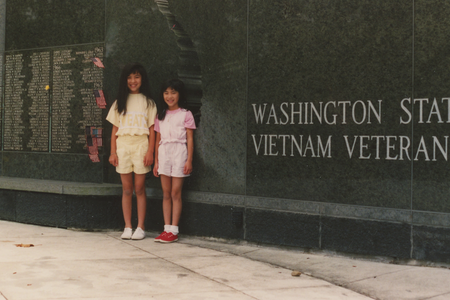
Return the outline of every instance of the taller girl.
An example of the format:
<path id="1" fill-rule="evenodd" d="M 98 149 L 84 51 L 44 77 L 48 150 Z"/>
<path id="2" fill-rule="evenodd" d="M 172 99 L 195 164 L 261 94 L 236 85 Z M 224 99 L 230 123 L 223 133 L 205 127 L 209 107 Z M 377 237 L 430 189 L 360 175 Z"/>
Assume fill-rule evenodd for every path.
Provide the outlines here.
<path id="1" fill-rule="evenodd" d="M 145 238 L 146 195 L 145 190 L 145 174 L 150 172 L 153 159 L 155 136 L 153 126 L 157 111 L 155 103 L 151 98 L 147 73 L 142 65 L 138 63 L 134 63 L 125 66 L 122 71 L 119 83 L 119 90 L 117 99 L 113 104 L 106 119 L 113 124 L 111 139 L 111 152 L 109 161 L 120 175 L 122 184 L 122 207 L 125 224 L 125 228 L 121 238 L 139 240 Z M 137 228 L 133 234 L 131 221 L 132 209 L 132 202 L 133 188 L 136 194 L 138 219 Z M 133 183 L 133 172 L 134 174 L 134 186 Z"/>
<path id="2" fill-rule="evenodd" d="M 162 110 L 155 121 L 156 140 L 155 161 L 153 172 L 156 177 L 160 174 L 163 193 L 163 212 L 165 225 L 164 231 L 154 240 L 160 242 L 173 242 L 178 240 L 178 226 L 182 209 L 182 202 L 181 195 L 184 178 L 190 175 L 192 171 L 192 163 L 194 146 L 193 141 L 193 131 L 196 127 L 192 113 L 187 110 L 187 103 L 183 81 L 176 79 L 165 81 L 161 88 Z"/>

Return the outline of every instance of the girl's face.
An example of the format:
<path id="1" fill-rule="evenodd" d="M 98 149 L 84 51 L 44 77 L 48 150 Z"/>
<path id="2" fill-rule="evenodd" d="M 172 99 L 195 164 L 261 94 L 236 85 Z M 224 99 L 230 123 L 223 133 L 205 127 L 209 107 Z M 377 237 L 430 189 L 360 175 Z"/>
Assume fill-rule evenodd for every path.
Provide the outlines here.
<path id="1" fill-rule="evenodd" d="M 141 86 L 141 75 L 138 73 L 133 73 L 129 75 L 127 79 L 127 84 L 131 95 L 132 94 L 138 94 Z"/>
<path id="2" fill-rule="evenodd" d="M 164 91 L 163 95 L 165 103 L 168 105 L 169 110 L 175 110 L 179 108 L 178 104 L 179 98 L 179 92 L 169 87 Z"/>

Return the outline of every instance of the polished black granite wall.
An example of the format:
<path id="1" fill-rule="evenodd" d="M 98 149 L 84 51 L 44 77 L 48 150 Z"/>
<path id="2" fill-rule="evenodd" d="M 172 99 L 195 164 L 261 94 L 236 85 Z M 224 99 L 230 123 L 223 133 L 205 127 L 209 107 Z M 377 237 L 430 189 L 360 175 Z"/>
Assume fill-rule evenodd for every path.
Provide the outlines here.
<path id="1" fill-rule="evenodd" d="M 60 1 L 2 0 L 0 10 L 6 17 L 5 29 L 0 31 L 2 57 L 23 54 L 28 57 L 37 51 L 53 53 L 61 49 L 99 49 L 105 65 L 102 82 L 109 108 L 115 98 L 121 68 L 128 62 L 139 61 L 147 68 L 154 97 L 158 101 L 158 88 L 163 80 L 174 77 L 182 78 L 188 85 L 190 102 L 200 122 L 195 134 L 194 172 L 185 182 L 186 190 L 198 192 L 200 200 L 190 197 L 184 216 L 184 226 L 189 233 L 242 238 L 252 241 L 419 259 L 444 257 L 448 243 L 444 237 L 450 226 L 448 147 L 450 116 L 450 93 L 447 87 L 447 34 L 450 24 L 445 17 L 450 11 L 450 5 L 442 1 L 407 0 L 297 1 L 237 0 L 206 3 L 200 0 L 171 1 L 119 0 Z M 104 120 L 107 110 L 103 110 L 104 146 L 100 153 L 101 163 L 92 163 L 77 140 L 75 131 L 71 153 L 4 149 L 5 106 L 2 106 L 2 132 L 1 175 L 75 181 L 120 183 L 119 176 L 108 163 L 110 124 Z M 245 209 L 243 230 L 230 227 L 229 210 L 236 205 Z M 224 235 L 218 231 L 202 231 L 204 221 L 224 223 Z M 151 177 L 147 181 L 147 187 L 160 188 L 159 180 Z M 426 236 L 440 237 L 441 247 Z M 68 127 L 76 130 L 76 121 Z M 2 88 L 9 78 L 2 78 Z"/>
<path id="2" fill-rule="evenodd" d="M 386 145 L 386 136 L 396 136 L 398 141 L 390 140 L 397 148 L 391 151 L 393 157 L 398 154 L 399 136 L 411 137 L 411 125 L 398 125 L 401 112 L 400 101 L 412 93 L 412 5 L 412 1 L 398 1 L 391 3 L 384 1 L 290 1 L 282 3 L 267 1 L 251 1 L 249 17 L 249 94 L 247 105 L 248 119 L 247 152 L 247 193 L 253 195 L 399 208 L 409 208 L 411 199 L 411 161 L 404 159 L 387 160 Z M 265 116 L 256 118 L 255 111 L 263 111 L 265 106 Z M 299 152 L 296 145 L 291 145 L 294 139 L 302 148 Z M 375 108 L 375 114 L 369 104 Z"/>

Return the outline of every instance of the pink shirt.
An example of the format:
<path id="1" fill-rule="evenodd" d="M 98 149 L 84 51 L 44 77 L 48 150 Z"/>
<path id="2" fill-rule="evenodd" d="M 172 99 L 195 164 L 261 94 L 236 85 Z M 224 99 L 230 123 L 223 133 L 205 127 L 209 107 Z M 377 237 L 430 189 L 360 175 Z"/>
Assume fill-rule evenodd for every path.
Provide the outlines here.
<path id="1" fill-rule="evenodd" d="M 178 143 L 186 143 L 186 128 L 191 129 L 196 129 L 195 122 L 193 116 L 191 112 L 187 110 L 179 108 L 179 109 L 171 111 L 172 110 L 167 110 L 166 114 L 165 119 L 161 121 L 156 117 L 155 122 L 154 131 L 160 132 L 161 138 L 160 144 L 173 142 Z"/>

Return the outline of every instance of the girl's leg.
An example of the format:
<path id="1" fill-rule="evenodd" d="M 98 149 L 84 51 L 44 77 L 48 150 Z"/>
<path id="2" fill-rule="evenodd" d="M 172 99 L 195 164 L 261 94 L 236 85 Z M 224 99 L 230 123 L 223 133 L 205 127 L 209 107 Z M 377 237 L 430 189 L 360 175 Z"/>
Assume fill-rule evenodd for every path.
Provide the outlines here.
<path id="1" fill-rule="evenodd" d="M 123 213 L 125 224 L 125 228 L 132 228 L 131 218 L 132 212 L 132 202 L 133 186 L 133 182 L 132 173 L 128 173 L 130 174 L 122 174 L 120 175 L 122 183 L 122 205 Z"/>
<path id="2" fill-rule="evenodd" d="M 138 223 L 137 227 L 139 227 L 144 230 L 145 228 L 146 206 L 147 202 L 145 188 L 145 180 L 146 174 L 135 174 L 134 178 L 135 184 L 135 192 L 137 200 L 137 207 Z"/>
<path id="3" fill-rule="evenodd" d="M 184 183 L 184 179 L 182 176 L 181 178 L 177 177 L 172 177 L 172 187 L 171 191 L 172 205 L 172 220 L 171 225 L 176 226 L 178 226 L 182 210 L 182 201 L 181 197 L 183 184 Z"/>
<path id="4" fill-rule="evenodd" d="M 172 184 L 172 177 L 171 177 L 164 175 L 160 175 L 161 179 L 161 184 L 163 192 L 163 211 L 164 221 L 165 225 L 171 225 L 172 219 L 172 200 L 171 196 Z"/>

